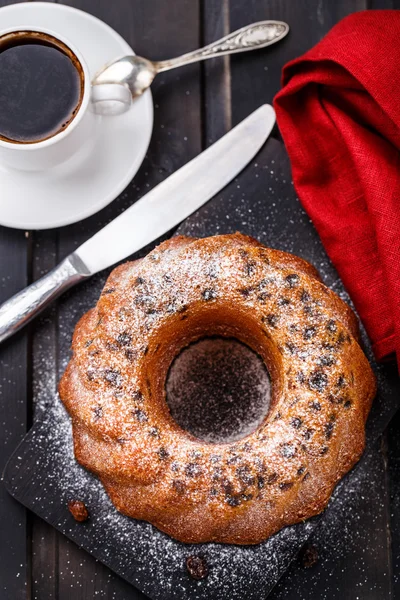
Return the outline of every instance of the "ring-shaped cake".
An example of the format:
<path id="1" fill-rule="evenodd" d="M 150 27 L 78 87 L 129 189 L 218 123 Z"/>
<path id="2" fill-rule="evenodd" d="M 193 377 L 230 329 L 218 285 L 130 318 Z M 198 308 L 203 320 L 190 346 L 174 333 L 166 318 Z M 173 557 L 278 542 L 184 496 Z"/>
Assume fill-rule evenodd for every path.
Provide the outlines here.
<path id="1" fill-rule="evenodd" d="M 220 542 L 242 544 L 257 544 L 284 526 L 303 520 L 324 509 L 337 481 L 357 462 L 364 448 L 366 420 L 375 391 L 375 378 L 360 345 L 357 319 L 349 307 L 322 283 L 316 270 L 309 263 L 290 254 L 268 248 L 241 233 L 200 239 L 179 236 L 163 243 L 144 258 L 118 267 L 111 273 L 96 306 L 80 319 L 73 337 L 73 356 L 60 383 L 60 395 L 72 418 L 76 460 L 99 476 L 117 510 L 137 519 L 144 519 L 182 542 Z M 265 362 L 272 381 L 271 409 L 260 427 L 239 442 L 214 445 L 192 437 L 171 418 L 165 395 L 165 382 L 170 364 L 181 349 L 200 338 L 213 335 L 236 338 L 256 351 Z"/>

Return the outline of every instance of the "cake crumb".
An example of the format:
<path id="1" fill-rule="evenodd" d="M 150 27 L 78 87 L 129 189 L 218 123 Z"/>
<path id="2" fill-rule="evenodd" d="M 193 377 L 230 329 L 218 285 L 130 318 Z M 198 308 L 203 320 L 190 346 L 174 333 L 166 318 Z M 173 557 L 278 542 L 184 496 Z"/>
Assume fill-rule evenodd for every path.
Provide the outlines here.
<path id="1" fill-rule="evenodd" d="M 301 558 L 302 566 L 306 568 L 310 568 L 317 564 L 318 560 L 318 551 L 315 545 L 307 544 L 303 549 L 301 554 Z"/>
<path id="2" fill-rule="evenodd" d="M 83 522 L 87 521 L 89 517 L 89 513 L 87 508 L 83 501 L 77 500 L 70 500 L 68 503 L 68 508 L 70 512 L 74 519 L 78 522 Z"/>
<path id="3" fill-rule="evenodd" d="M 197 580 L 201 580 L 207 577 L 209 571 L 207 563 L 203 557 L 191 555 L 186 560 L 186 566 L 189 574 L 193 579 Z"/>

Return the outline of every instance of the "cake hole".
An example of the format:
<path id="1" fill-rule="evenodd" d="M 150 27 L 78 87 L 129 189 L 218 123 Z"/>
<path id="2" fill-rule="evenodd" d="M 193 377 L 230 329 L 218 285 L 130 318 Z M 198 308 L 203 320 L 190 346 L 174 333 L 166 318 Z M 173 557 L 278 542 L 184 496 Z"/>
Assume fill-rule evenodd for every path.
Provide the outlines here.
<path id="1" fill-rule="evenodd" d="M 269 410 L 271 393 L 270 377 L 262 359 L 246 345 L 234 339 L 216 338 L 205 338 L 188 346 L 176 357 L 169 370 L 166 385 L 167 403 L 173 418 L 179 426 L 196 437 L 210 443 L 230 443 L 242 439 L 258 428 L 265 418 Z"/>

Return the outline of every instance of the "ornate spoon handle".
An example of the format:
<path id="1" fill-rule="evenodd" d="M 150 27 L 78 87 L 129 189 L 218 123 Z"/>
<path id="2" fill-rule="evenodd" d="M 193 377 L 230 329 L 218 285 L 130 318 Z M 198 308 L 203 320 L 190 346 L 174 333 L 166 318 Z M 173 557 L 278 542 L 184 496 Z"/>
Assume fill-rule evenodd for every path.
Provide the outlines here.
<path id="1" fill-rule="evenodd" d="M 289 31 L 289 27 L 285 22 L 267 20 L 269 21 L 261 21 L 244 27 L 202 48 L 175 58 L 163 61 L 153 62 L 157 72 L 161 72 L 185 65 L 194 62 L 225 55 L 251 50 L 263 48 L 272 44 L 280 40 L 287 35 Z"/>

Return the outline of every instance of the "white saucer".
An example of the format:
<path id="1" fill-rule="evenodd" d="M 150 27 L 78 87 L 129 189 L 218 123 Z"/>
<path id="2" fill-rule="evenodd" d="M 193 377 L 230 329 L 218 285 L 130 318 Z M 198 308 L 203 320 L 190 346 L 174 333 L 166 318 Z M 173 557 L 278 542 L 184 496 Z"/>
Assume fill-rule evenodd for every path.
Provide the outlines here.
<path id="1" fill-rule="evenodd" d="M 151 94 L 148 90 L 142 97 L 134 101 L 129 111 L 122 115 L 98 118 L 98 133 L 90 152 L 83 156 L 77 155 L 59 167 L 40 172 L 26 172 L 9 169 L 0 164 L 0 224 L 25 230 L 54 228 L 79 221 L 97 212 L 117 197 L 129 183 L 139 168 L 147 150 L 153 126 L 153 107 Z M 84 12 L 64 5 L 42 2 L 28 2 L 0 8 L 0 29 L 24 26 L 43 27 L 57 31 L 79 49 L 86 61 L 92 76 L 104 63 L 116 57 L 134 52 L 125 40 L 104 22 Z"/>

